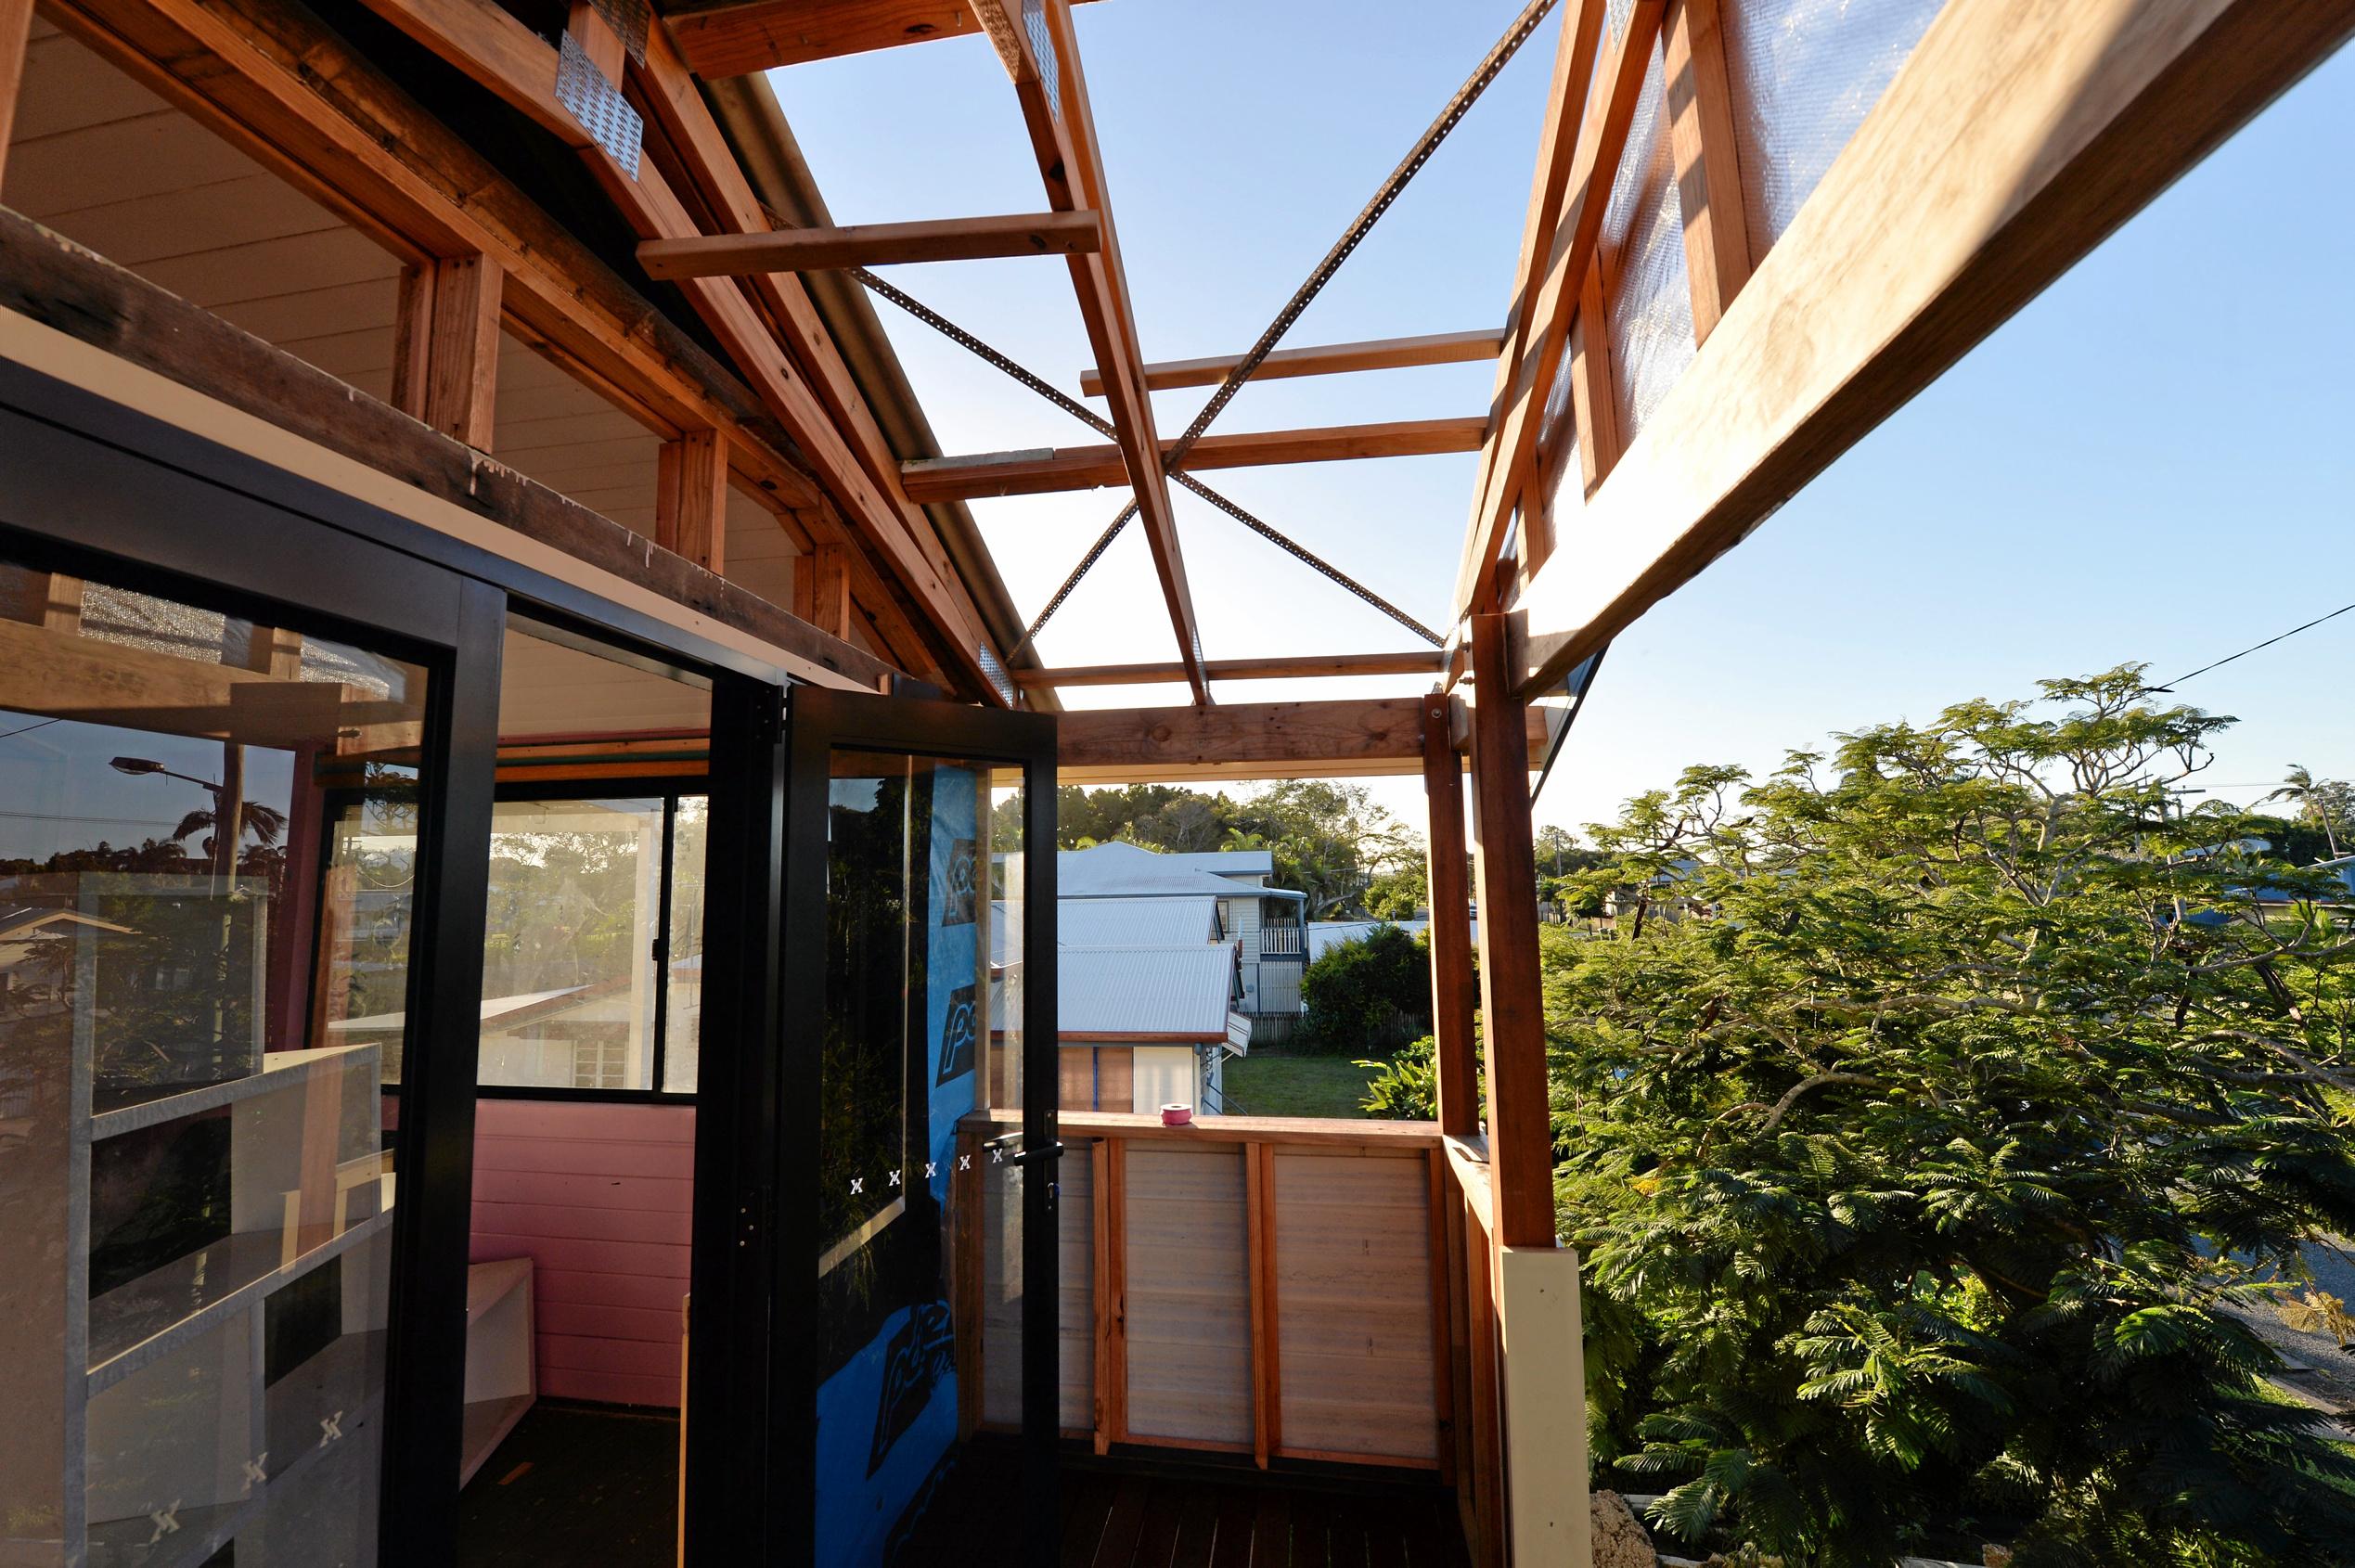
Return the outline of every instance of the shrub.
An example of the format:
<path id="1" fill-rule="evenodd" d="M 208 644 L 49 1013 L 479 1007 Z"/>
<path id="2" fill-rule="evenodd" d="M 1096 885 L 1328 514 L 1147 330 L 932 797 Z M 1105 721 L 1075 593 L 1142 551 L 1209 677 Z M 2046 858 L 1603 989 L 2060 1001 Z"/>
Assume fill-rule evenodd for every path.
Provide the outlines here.
<path id="1" fill-rule="evenodd" d="M 1356 1064 L 1373 1071 L 1362 1106 L 1371 1115 L 1395 1120 L 1433 1120 L 1437 1117 L 1435 1038 L 1427 1034 L 1403 1047 L 1388 1060 L 1363 1060 Z"/>
<path id="2" fill-rule="evenodd" d="M 1334 945 L 1306 968 L 1302 983 L 1305 1015 L 1297 1041 L 1299 1049 L 1311 1053 L 1384 1053 L 1409 1042 L 1427 1027 L 1431 991 L 1428 946 L 1397 927 L 1383 923 L 1362 939 Z"/>

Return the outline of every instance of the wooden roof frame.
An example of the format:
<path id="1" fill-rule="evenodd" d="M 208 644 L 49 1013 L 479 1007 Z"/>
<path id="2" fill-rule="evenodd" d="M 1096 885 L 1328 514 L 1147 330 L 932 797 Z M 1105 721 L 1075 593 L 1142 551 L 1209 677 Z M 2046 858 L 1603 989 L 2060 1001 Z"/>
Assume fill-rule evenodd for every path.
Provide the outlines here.
<path id="1" fill-rule="evenodd" d="M 697 277 L 681 281 L 682 291 L 765 405 L 810 460 L 821 487 L 843 513 L 859 523 L 843 539 L 874 566 L 878 585 L 896 585 L 912 601 L 914 626 L 958 688 L 988 700 L 1007 701 L 988 669 L 978 614 L 921 514 L 896 489 L 894 462 L 797 277 L 765 272 L 749 290 L 733 278 Z M 642 240 L 684 240 L 703 233 L 696 218 L 665 178 L 660 162 L 675 159 L 692 196 L 734 234 L 764 232 L 770 226 L 663 26 L 650 26 L 644 60 L 625 67 L 660 143 L 650 146 L 635 170 L 622 168 L 555 94 L 558 50 L 490 0 L 367 0 L 369 7 L 573 148 Z M 575 6 L 573 26 L 594 32 L 605 25 L 591 8 Z M 591 53 L 618 63 L 626 57 L 613 41 Z M 872 611 L 890 602 L 888 591 L 874 591 L 860 601 Z"/>
<path id="2" fill-rule="evenodd" d="M 1105 395 L 1143 530 L 1194 700 L 1211 702 L 1198 621 L 1179 546 L 1172 501 L 1145 381 L 1143 362 L 1068 0 L 1033 0 L 1046 36 L 1037 38 L 1026 22 L 1024 0 L 971 0 L 1013 83 L 1050 207 L 1058 211 L 1091 210 L 1102 227 L 1100 250 L 1068 259 L 1073 281 L 1096 362 L 1113 371 Z"/>

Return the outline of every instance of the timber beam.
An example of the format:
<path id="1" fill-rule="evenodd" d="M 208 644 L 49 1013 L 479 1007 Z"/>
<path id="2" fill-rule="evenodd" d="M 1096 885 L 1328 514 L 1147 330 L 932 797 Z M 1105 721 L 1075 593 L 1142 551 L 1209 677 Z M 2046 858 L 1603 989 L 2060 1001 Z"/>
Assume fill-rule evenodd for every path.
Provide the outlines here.
<path id="1" fill-rule="evenodd" d="M 1480 449 L 1487 425 L 1484 416 L 1466 417 L 1202 437 L 1186 456 L 1180 467 L 1191 470 L 1471 452 Z M 928 502 L 1099 488 L 1126 482 L 1128 472 L 1120 446 L 1093 444 L 924 459 L 902 465 L 902 482 L 912 499 Z"/>
<path id="2" fill-rule="evenodd" d="M 797 673 L 871 688 L 894 673 L 893 666 L 611 521 L 302 361 L 14 212 L 0 207 L 0 309 L 106 352 L 129 366 L 160 375 L 509 533 L 516 542 L 498 550 L 526 560 L 536 551 L 559 553 L 782 650 Z M 54 629 L 78 618 L 78 591 L 59 593 L 71 579 L 51 578 L 44 622 Z"/>
<path id="3" fill-rule="evenodd" d="M 980 656 L 981 638 L 925 546 L 915 519 L 884 492 L 776 335 L 776 328 L 733 278 L 683 279 L 680 289 L 765 405 L 807 457 L 821 486 L 855 523 L 851 537 L 863 550 L 871 549 L 882 581 L 907 596 L 913 625 L 952 682 L 970 694 L 1003 701 Z M 701 234 L 696 219 L 651 158 L 640 155 L 627 166 L 588 130 L 557 94 L 559 50 L 491 0 L 366 0 L 371 9 L 574 148 L 640 240 L 686 238 Z M 592 6 L 575 5 L 571 23 L 587 55 L 624 70 L 621 44 Z"/>
<path id="4" fill-rule="evenodd" d="M 1428 698 L 1398 698 L 1066 711 L 1057 717 L 1060 781 L 1067 784 L 1300 778 L 1420 777 L 1427 766 L 1424 733 Z M 1545 719 L 1540 710 L 1524 709 L 1527 743 L 1543 744 Z"/>
<path id="5" fill-rule="evenodd" d="M 666 12 L 667 22 L 688 66 L 699 75 L 713 80 L 791 65 L 880 50 L 942 38 L 977 35 L 983 27 L 966 0 L 691 0 Z"/>
<path id="6" fill-rule="evenodd" d="M 1518 502 L 1535 490 L 1536 447 L 1542 412 L 1557 375 L 1585 279 L 1596 262 L 1602 225 L 1663 18 L 1663 0 L 1634 0 L 1621 30 L 1599 48 L 1591 42 L 1601 24 L 1601 0 L 1583 0 L 1574 27 L 1566 22 L 1554 85 L 1559 96 L 1549 107 L 1550 143 L 1542 154 L 1532 226 L 1542 233 L 1525 236 L 1524 266 L 1544 256 L 1543 269 L 1525 271 L 1506 391 L 1491 428 L 1456 586 L 1458 614 L 1489 607 L 1496 595 L 1491 574 Z M 1586 109 L 1571 137 L 1572 108 L 1583 96 Z M 1543 210 L 1550 199 L 1558 205 L 1558 222 Z M 1592 61 L 1590 72 L 1581 71 L 1580 58 Z"/>
<path id="7" fill-rule="evenodd" d="M 1096 363 L 1113 371 L 1105 394 L 1118 448 L 1194 700 L 1210 702 L 1198 621 L 1178 538 L 1174 509 L 1143 374 L 1143 361 L 1068 0 L 972 0 L 977 15 L 1013 83 L 1049 205 L 1059 211 L 1093 210 L 1103 226 L 1100 251 L 1068 258 L 1073 282 Z"/>
<path id="8" fill-rule="evenodd" d="M 1100 250 L 1101 230 L 1094 212 L 1069 212 L 690 237 L 643 241 L 636 253 L 649 276 L 661 280 L 844 269 L 858 266 L 1014 256 L 1078 254 Z"/>
<path id="9" fill-rule="evenodd" d="M 823 519 L 820 490 L 786 450 L 788 432 L 734 371 L 662 315 L 462 139 L 305 10 L 239 0 L 61 0 L 49 14 L 58 25 L 262 164 L 421 268 L 444 258 L 484 257 L 501 267 L 503 328 L 601 392 L 665 441 L 709 430 L 727 436 L 731 466 L 749 492 L 776 515 Z M 883 601 L 894 592 L 862 550 L 858 564 L 866 590 Z M 535 35 L 525 35 L 531 47 L 553 55 Z"/>
<path id="10" fill-rule="evenodd" d="M 750 292 L 809 379 L 812 389 L 870 482 L 891 506 L 969 627 L 984 628 L 988 624 L 932 520 L 899 491 L 897 458 L 844 354 L 799 275 L 766 274 L 750 279 Z M 744 234 L 766 231 L 772 222 L 666 26 L 650 27 L 643 60 L 632 58 L 627 72 L 659 140 L 719 232 Z M 851 565 L 855 590 L 870 615 L 905 624 L 900 598 L 889 590 L 865 551 L 853 548 Z M 830 537 L 849 539 L 839 521 Z M 1000 696 L 993 683 L 988 700 Z"/>
<path id="11" fill-rule="evenodd" d="M 1252 376 L 1254 381 L 1299 377 L 1491 360 L 1503 351 L 1507 335 L 1501 330 L 1477 329 L 1278 350 L 1268 354 Z M 1233 354 L 1146 364 L 1143 368 L 1148 392 L 1219 385 L 1245 355 Z M 1087 396 L 1103 396 L 1105 383 L 1100 367 L 1090 366 L 1081 374 L 1081 391 Z"/>
<path id="12" fill-rule="evenodd" d="M 1205 661 L 1204 673 L 1214 680 L 1292 679 L 1438 673 L 1446 667 L 1443 649 L 1430 649 L 1394 653 L 1312 655 Z M 1015 686 L 1027 689 L 1095 686 L 1176 683 L 1186 680 L 1186 669 L 1177 662 L 1151 662 L 1011 671 Z"/>
<path id="13" fill-rule="evenodd" d="M 1644 431 L 1587 503 L 1574 550 L 1560 551 L 1528 584 L 1513 614 L 1509 663 L 1525 697 L 1541 691 L 1727 549 L 2355 32 L 2355 0 L 1989 0 L 1942 11 L 1784 235 L 1763 255 L 1696 359 L 1648 418 Z"/>

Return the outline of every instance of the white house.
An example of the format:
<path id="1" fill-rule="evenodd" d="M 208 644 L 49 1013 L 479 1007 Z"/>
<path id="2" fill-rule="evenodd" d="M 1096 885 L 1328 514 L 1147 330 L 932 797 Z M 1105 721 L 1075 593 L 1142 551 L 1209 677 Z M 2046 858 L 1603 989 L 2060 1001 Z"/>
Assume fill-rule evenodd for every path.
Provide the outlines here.
<path id="1" fill-rule="evenodd" d="M 1062 898 L 1059 906 L 1058 983 L 1061 1060 L 1059 1103 L 1066 1110 L 1154 1111 L 1179 1102 L 1207 1113 L 1222 1109 L 1223 1059 L 1248 1048 L 1252 1021 L 1243 1014 L 1238 945 L 1222 927 L 1218 896 L 1209 893 Z M 1008 920 L 992 921 L 992 970 L 1002 972 L 1009 940 Z"/>
<path id="2" fill-rule="evenodd" d="M 1274 875 L 1273 856 L 1267 849 L 1168 854 L 1118 842 L 1058 854 L 1058 887 L 1066 930 L 1078 903 L 1203 894 L 1216 899 L 1223 937 L 1237 944 L 1243 993 L 1242 1010 L 1252 1018 L 1260 1039 L 1281 1039 L 1301 1013 L 1300 977 L 1306 959 L 1305 934 L 1306 893 L 1268 886 Z"/>

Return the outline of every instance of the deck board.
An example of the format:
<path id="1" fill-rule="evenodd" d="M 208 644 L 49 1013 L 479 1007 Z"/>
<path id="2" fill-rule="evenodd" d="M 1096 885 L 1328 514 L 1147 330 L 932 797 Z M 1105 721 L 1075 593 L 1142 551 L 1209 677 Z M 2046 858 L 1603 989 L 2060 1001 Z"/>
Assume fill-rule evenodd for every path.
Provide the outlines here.
<path id="1" fill-rule="evenodd" d="M 1110 1460 L 1076 1454 L 1066 1460 L 1060 1490 L 1062 1568 L 1468 1568 L 1469 1559 L 1455 1523 L 1453 1497 L 1423 1474 L 1412 1473 L 1261 1472 L 1238 1463 L 1169 1463 L 1116 1453 Z M 969 1450 L 894 1560 L 891 1568 L 968 1568 L 978 1542 L 1011 1539 L 1020 1472 L 1010 1445 L 983 1442 Z"/>

